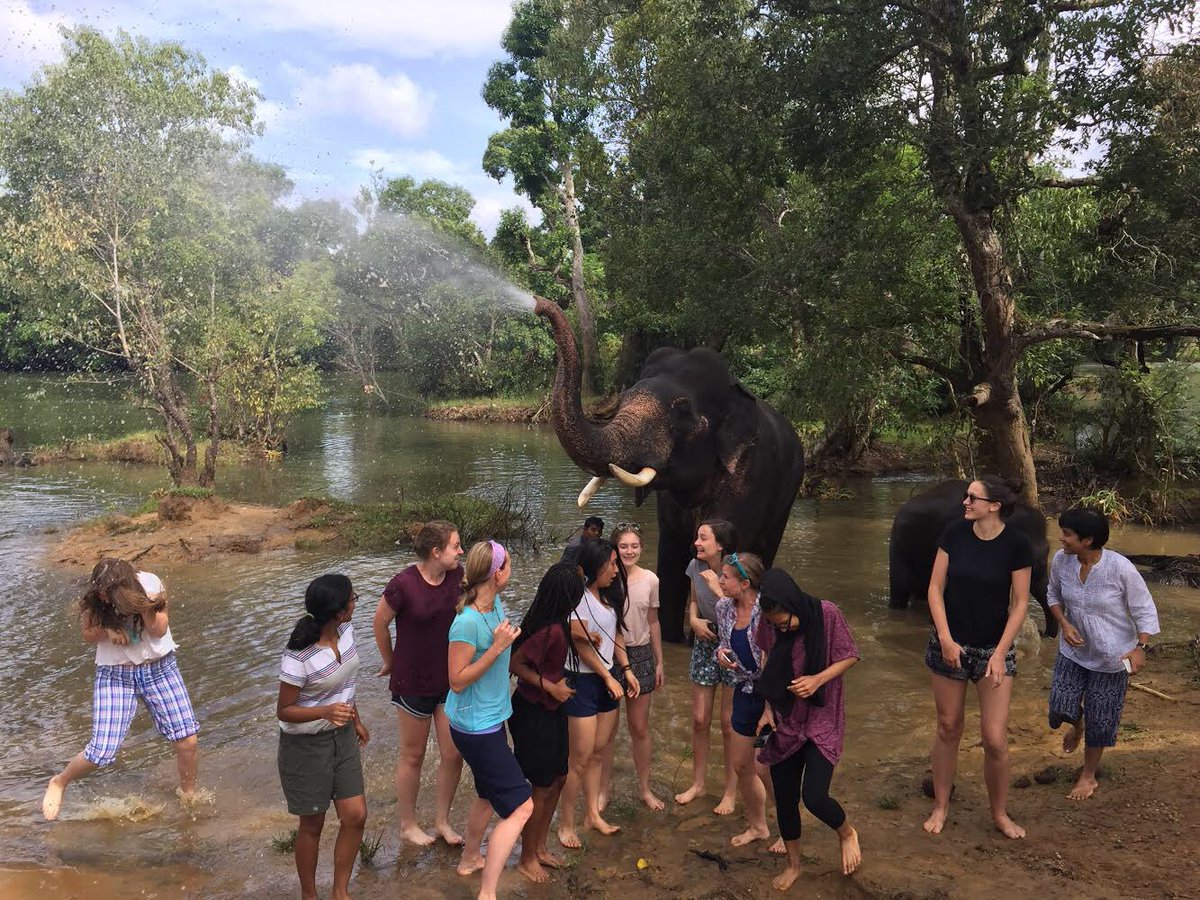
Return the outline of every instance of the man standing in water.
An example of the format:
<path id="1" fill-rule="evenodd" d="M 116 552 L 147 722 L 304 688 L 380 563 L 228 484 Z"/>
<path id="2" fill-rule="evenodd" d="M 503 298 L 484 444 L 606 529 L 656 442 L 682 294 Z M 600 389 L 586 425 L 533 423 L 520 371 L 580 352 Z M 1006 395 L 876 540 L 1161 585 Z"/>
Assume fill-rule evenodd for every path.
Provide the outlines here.
<path id="1" fill-rule="evenodd" d="M 587 542 L 599 539 L 603 533 L 604 527 L 603 519 L 597 516 L 590 516 L 585 519 L 581 535 L 569 542 L 565 549 L 559 562 L 577 564 L 580 551 Z"/>
<path id="2" fill-rule="evenodd" d="M 1059 517 L 1062 549 L 1052 559 L 1047 596 L 1050 612 L 1060 625 L 1060 645 L 1052 677 L 1049 704 L 1049 725 L 1055 729 L 1065 723 L 1072 727 L 1063 740 L 1063 751 L 1073 753 L 1084 739 L 1084 762 L 1078 781 L 1067 796 L 1072 800 L 1088 800 L 1097 789 L 1097 772 L 1104 749 L 1115 745 L 1129 678 L 1144 666 L 1151 636 L 1160 632 L 1156 606 L 1139 571 L 1127 558 L 1104 547 L 1109 537 L 1108 519 L 1098 510 L 1080 507 L 1068 510 Z"/>

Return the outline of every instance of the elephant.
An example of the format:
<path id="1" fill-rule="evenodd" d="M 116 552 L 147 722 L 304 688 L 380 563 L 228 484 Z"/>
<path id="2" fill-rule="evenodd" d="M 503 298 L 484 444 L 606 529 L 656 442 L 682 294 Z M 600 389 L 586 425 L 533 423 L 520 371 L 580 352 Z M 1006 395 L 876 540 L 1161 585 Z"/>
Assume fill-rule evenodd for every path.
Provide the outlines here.
<path id="1" fill-rule="evenodd" d="M 577 499 L 582 508 L 611 475 L 635 490 L 635 501 L 639 506 L 651 492 L 656 495 L 659 530 L 657 569 L 660 580 L 660 621 L 664 640 L 681 643 L 690 584 L 684 572 L 692 557 L 696 527 L 706 517 L 731 520 L 739 532 L 738 550 L 759 554 L 769 566 L 773 561 L 804 474 L 803 447 L 793 427 L 779 412 L 747 390 L 730 372 L 725 358 L 711 349 L 662 347 L 650 353 L 639 374 L 639 380 L 620 394 L 609 413 L 595 421 L 582 413 L 578 356 L 572 329 L 558 305 L 538 296 L 535 311 L 550 321 L 559 354 L 551 396 L 551 418 L 559 441 L 570 458 L 592 478 Z"/>
<path id="2" fill-rule="evenodd" d="M 911 598 L 926 599 L 939 538 L 947 526 L 963 516 L 963 496 L 971 482 L 964 480 L 952 480 L 940 483 L 910 498 L 895 513 L 889 540 L 889 606 L 898 609 L 908 608 Z M 1058 630 L 1057 623 L 1050 614 L 1047 599 L 1048 569 L 1047 565 L 1048 547 L 1045 515 L 1038 509 L 1019 501 L 1005 525 L 1017 528 L 1029 537 L 1034 553 L 1030 591 L 1045 613 L 1046 637 L 1056 637 Z"/>

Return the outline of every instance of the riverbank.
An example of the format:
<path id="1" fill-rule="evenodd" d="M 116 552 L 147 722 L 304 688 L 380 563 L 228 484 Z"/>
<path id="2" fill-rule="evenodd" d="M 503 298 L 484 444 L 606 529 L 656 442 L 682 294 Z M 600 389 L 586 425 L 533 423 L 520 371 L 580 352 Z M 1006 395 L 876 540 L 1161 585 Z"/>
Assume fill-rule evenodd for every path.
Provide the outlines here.
<path id="1" fill-rule="evenodd" d="M 326 548 L 349 553 L 379 553 L 411 546 L 419 527 L 428 520 L 443 519 L 457 523 L 464 546 L 484 537 L 535 546 L 539 539 L 526 508 L 505 499 L 495 504 L 465 495 L 448 495 L 389 504 L 354 504 L 327 498 L 304 498 L 282 507 L 236 503 L 202 493 L 167 491 L 153 497 L 131 514 L 111 514 L 72 528 L 54 537 L 47 550 L 48 559 L 57 565 L 87 569 L 106 556 L 121 557 L 145 566 L 207 560 L 235 554 L 254 554 L 285 550 L 305 551 Z"/>

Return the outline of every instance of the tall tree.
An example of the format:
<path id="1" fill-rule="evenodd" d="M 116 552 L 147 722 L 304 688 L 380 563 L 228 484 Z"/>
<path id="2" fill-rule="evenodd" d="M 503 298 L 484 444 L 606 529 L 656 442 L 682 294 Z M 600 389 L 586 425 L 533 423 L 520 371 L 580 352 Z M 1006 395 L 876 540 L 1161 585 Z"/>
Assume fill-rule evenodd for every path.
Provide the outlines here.
<path id="1" fill-rule="evenodd" d="M 585 21 L 578 27 L 570 15 L 575 4 L 561 0 L 521 0 L 501 41 L 508 58 L 491 66 L 483 90 L 484 101 L 508 121 L 510 127 L 491 136 L 483 161 L 484 170 L 498 180 L 511 173 L 520 192 L 526 195 L 551 223 L 561 222 L 567 241 L 569 275 L 563 277 L 579 320 L 584 390 L 591 393 L 598 389 L 598 350 L 596 318 L 585 275 L 585 207 L 581 199 L 587 190 L 587 179 L 602 174 L 595 164 L 603 164 L 604 155 L 588 123 L 598 103 L 596 61 L 599 34 Z M 545 266 L 527 242 L 529 265 L 534 269 Z"/>

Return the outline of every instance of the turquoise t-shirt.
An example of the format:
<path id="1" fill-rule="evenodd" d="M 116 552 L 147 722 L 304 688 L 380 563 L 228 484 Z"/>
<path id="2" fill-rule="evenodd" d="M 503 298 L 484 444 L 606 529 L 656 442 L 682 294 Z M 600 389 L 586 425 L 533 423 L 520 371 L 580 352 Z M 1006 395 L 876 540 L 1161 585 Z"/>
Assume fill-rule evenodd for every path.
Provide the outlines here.
<path id="1" fill-rule="evenodd" d="M 512 714 L 509 667 L 511 652 L 510 647 L 505 649 L 480 678 L 460 692 L 450 691 L 445 704 L 445 711 L 452 727 L 461 732 L 487 732 L 503 724 Z M 467 607 L 455 617 L 450 627 L 448 638 L 451 643 L 460 642 L 469 644 L 475 648 L 471 661 L 475 662 L 492 645 L 494 630 L 507 615 L 501 600 L 498 595 L 493 610 L 484 613 L 472 606 Z"/>

